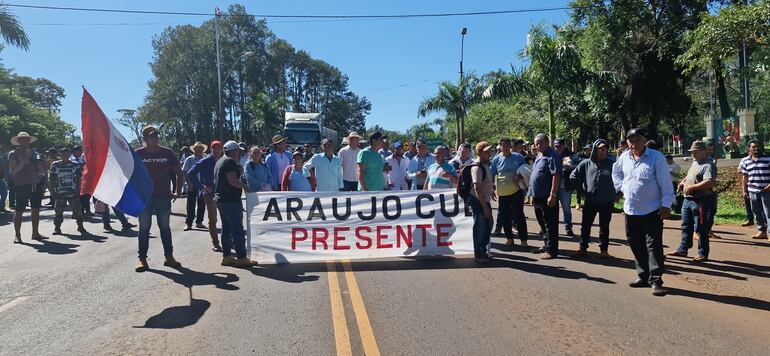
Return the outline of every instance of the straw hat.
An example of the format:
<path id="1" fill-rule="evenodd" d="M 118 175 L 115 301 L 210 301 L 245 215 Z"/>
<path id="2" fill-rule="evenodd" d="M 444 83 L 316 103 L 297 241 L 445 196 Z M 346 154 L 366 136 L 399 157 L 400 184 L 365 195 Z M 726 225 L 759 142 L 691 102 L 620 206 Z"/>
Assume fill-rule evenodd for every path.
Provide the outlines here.
<path id="1" fill-rule="evenodd" d="M 287 138 L 282 136 L 283 135 L 276 135 L 272 137 L 272 144 L 278 144 L 287 140 Z"/>
<path id="2" fill-rule="evenodd" d="M 198 147 L 202 147 L 204 152 L 208 149 L 208 146 L 199 141 L 196 141 L 194 145 L 189 146 L 190 150 L 195 151 L 196 148 Z"/>
<path id="3" fill-rule="evenodd" d="M 352 131 L 351 131 L 347 137 L 344 137 L 348 139 L 353 138 L 363 139 L 364 138 L 357 133 L 358 132 Z"/>
<path id="4" fill-rule="evenodd" d="M 33 142 L 37 141 L 37 138 L 28 134 L 27 132 L 20 132 L 19 134 L 13 137 L 12 137 L 10 141 L 12 145 L 16 145 L 16 146 L 20 145 L 18 140 L 21 138 L 29 138 L 29 143 L 33 143 Z"/>

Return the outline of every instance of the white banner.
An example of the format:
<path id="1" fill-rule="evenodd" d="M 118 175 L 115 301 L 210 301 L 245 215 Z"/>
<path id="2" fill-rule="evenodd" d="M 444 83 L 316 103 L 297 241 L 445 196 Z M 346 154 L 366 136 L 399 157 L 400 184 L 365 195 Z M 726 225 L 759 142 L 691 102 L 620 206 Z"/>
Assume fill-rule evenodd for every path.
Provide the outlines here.
<path id="1" fill-rule="evenodd" d="M 426 191 L 340 192 L 271 192 L 251 193 L 247 195 L 248 233 L 248 243 L 251 257 L 261 264 L 312 262 L 343 259 L 356 259 L 413 256 L 473 254 L 472 217 L 469 206 L 451 190 Z"/>

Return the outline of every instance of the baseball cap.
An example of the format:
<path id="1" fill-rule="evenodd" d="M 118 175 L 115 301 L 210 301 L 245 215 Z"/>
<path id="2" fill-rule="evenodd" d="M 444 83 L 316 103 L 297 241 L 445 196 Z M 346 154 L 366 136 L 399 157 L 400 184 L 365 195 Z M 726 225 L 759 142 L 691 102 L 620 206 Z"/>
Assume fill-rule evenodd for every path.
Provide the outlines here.
<path id="1" fill-rule="evenodd" d="M 553 145 L 556 146 L 560 146 L 564 145 L 564 140 L 562 139 L 556 139 L 553 141 Z"/>
<path id="2" fill-rule="evenodd" d="M 321 146 L 323 146 L 328 143 L 332 144 L 331 143 L 331 140 L 327 139 L 329 138 L 323 138 L 321 142 Z"/>
<path id="3" fill-rule="evenodd" d="M 641 136 L 646 137 L 646 132 L 641 128 L 633 128 L 629 130 L 626 135 L 626 139 L 629 139 L 633 137 L 634 136 Z"/>
<path id="4" fill-rule="evenodd" d="M 145 126 L 142 130 L 142 134 L 145 138 L 146 137 L 152 134 L 159 134 L 159 130 L 155 127 L 151 125 L 147 125 L 149 126 Z"/>
<path id="5" fill-rule="evenodd" d="M 369 140 L 382 140 L 387 139 L 387 135 L 383 135 L 383 133 L 379 131 L 377 131 L 370 136 Z"/>
<path id="6" fill-rule="evenodd" d="M 225 143 L 223 147 L 225 152 L 226 151 L 228 152 L 234 150 L 239 150 L 240 148 L 240 147 L 237 142 L 230 140 Z"/>
<path id="7" fill-rule="evenodd" d="M 397 149 L 403 146 L 403 144 L 400 140 L 395 142 L 394 142 L 392 146 L 393 146 L 394 149 Z"/>
<path id="8" fill-rule="evenodd" d="M 222 147 L 223 145 L 223 143 L 222 142 L 218 140 L 215 140 L 210 143 L 209 147 L 213 148 L 211 149 L 218 147 Z"/>

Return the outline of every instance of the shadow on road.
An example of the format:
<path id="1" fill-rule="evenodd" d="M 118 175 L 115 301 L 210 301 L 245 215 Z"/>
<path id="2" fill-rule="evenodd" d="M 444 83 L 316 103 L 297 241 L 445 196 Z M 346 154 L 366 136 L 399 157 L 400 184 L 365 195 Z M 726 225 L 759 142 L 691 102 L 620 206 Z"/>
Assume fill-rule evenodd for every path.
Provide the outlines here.
<path id="1" fill-rule="evenodd" d="M 37 252 L 50 254 L 54 255 L 58 255 L 71 254 L 77 252 L 76 248 L 81 245 L 55 242 L 50 240 L 42 240 L 40 244 L 35 244 L 24 241 L 20 244 L 31 247 L 37 250 Z"/>
<path id="2" fill-rule="evenodd" d="M 177 306 L 166 308 L 158 314 L 151 317 L 141 326 L 134 326 L 134 328 L 169 329 L 182 328 L 196 324 L 209 308 L 211 304 L 209 301 L 201 299 L 194 299 L 192 295 L 192 289 L 188 286 L 189 294 L 189 305 Z"/>
<path id="3" fill-rule="evenodd" d="M 231 273 L 206 273 L 195 271 L 185 267 L 180 267 L 175 269 L 181 273 L 175 273 L 165 270 L 150 269 L 147 271 L 170 279 L 176 283 L 189 288 L 196 286 L 212 285 L 219 289 L 228 290 L 237 290 L 240 288 L 230 283 L 237 282 L 240 278 L 236 275 Z"/>
<path id="4" fill-rule="evenodd" d="M 266 267 L 252 268 L 248 270 L 256 276 L 258 276 L 289 283 L 313 282 L 318 280 L 320 276 L 314 275 L 305 275 L 306 272 L 304 267 L 308 264 L 302 265 L 289 264 L 287 265 L 271 265 Z"/>
<path id="5" fill-rule="evenodd" d="M 90 241 L 98 243 L 102 243 L 106 241 L 107 239 L 106 237 L 92 234 L 89 232 L 85 232 L 87 233 L 79 234 L 63 234 L 63 235 L 71 240 L 80 241 Z"/>
<path id="6" fill-rule="evenodd" d="M 666 289 L 669 295 L 676 295 L 712 301 L 724 304 L 732 305 L 759 310 L 770 311 L 770 302 L 749 297 L 729 295 L 721 295 L 701 292 L 697 291 L 666 287 Z"/>

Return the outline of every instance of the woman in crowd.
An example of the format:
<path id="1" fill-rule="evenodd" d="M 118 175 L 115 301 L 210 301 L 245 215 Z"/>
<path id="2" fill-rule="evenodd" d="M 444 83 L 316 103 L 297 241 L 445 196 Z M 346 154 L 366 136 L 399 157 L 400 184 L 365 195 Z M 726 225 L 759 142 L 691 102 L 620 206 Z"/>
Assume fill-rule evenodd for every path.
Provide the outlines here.
<path id="1" fill-rule="evenodd" d="M 272 176 L 269 168 L 263 163 L 262 159 L 263 153 L 259 146 L 252 146 L 249 151 L 249 159 L 244 168 L 244 172 L 250 192 L 257 192 L 272 191 L 271 186 Z"/>
<path id="2" fill-rule="evenodd" d="M 314 171 L 310 170 L 310 177 L 306 177 L 303 173 L 304 156 L 302 151 L 294 151 L 293 158 L 293 165 L 289 165 L 284 172 L 281 181 L 281 191 L 306 191 L 310 192 L 315 191 L 316 186 L 315 183 Z"/>

